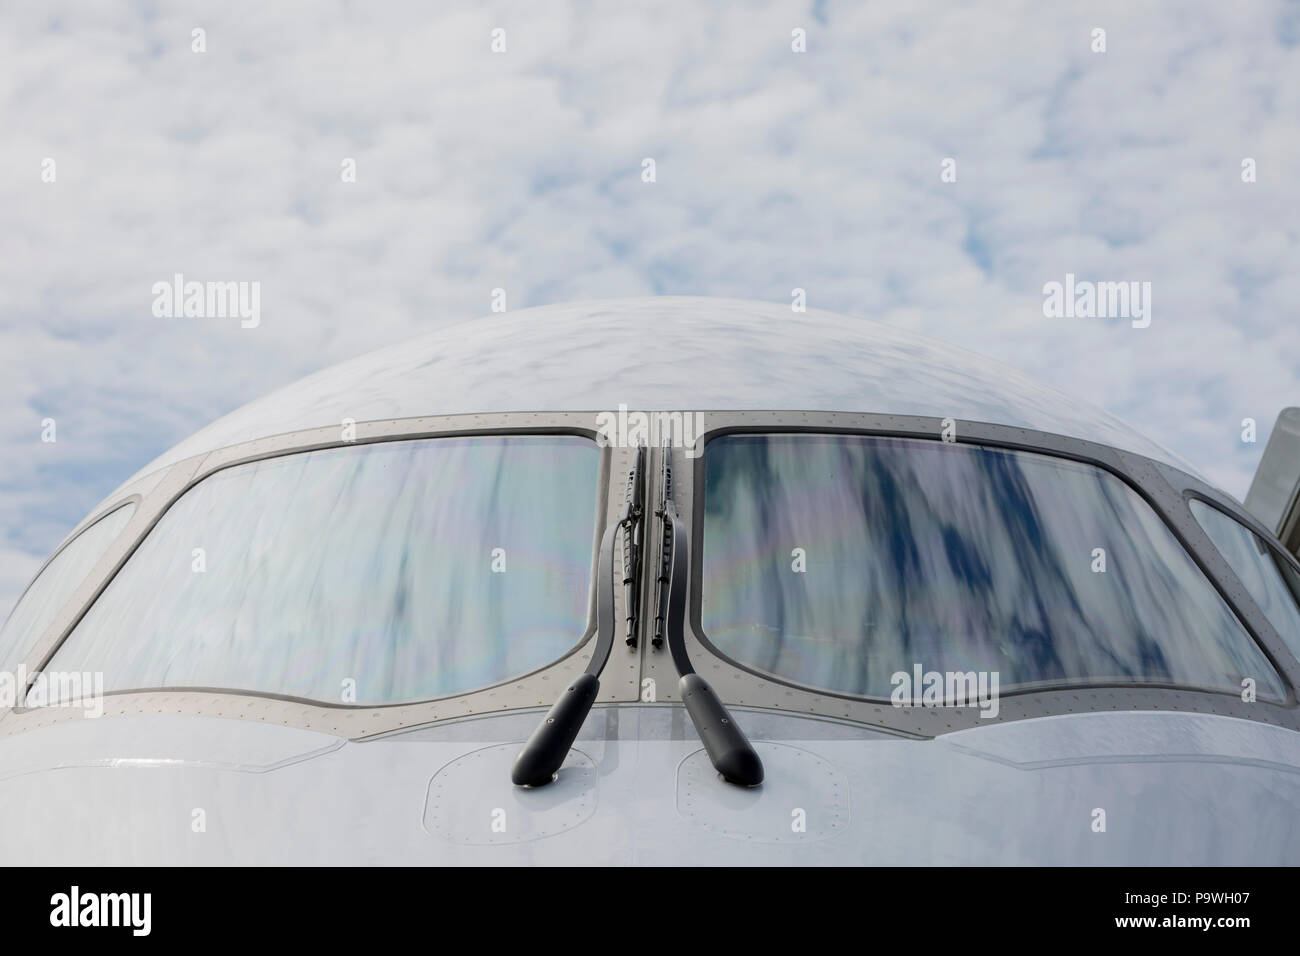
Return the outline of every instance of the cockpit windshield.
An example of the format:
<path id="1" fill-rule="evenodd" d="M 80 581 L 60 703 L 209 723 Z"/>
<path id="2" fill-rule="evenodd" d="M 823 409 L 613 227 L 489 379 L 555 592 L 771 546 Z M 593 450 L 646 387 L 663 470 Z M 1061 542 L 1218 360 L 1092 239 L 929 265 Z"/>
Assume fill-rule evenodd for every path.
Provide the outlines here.
<path id="1" fill-rule="evenodd" d="M 550 664 L 578 644 L 588 627 L 601 454 L 592 440 L 564 434 L 436 438 L 361 445 L 273 457 L 227 468 L 200 481 L 168 510 L 55 654 L 50 669 L 103 672 L 106 690 L 176 687 L 235 689 L 347 704 L 376 704 L 423 700 L 484 687 Z"/>
<path id="2" fill-rule="evenodd" d="M 1261 698 L 1283 699 L 1285 687 L 1262 651 L 1156 512 L 1124 481 L 1101 468 L 1045 455 L 936 441 L 825 434 L 724 434 L 709 442 L 704 454 L 701 630 L 715 648 L 744 666 L 803 685 L 856 696 L 890 698 L 894 674 L 925 671 L 997 673 L 1002 688 L 1068 684 L 1152 683 L 1239 693 L 1249 677 Z"/>

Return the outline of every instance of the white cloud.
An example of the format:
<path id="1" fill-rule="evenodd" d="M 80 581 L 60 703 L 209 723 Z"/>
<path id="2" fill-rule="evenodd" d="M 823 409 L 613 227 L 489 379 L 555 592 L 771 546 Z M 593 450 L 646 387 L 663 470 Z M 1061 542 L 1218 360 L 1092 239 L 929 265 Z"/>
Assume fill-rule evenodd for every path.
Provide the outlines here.
<path id="1" fill-rule="evenodd" d="M 6 5 L 0 35 L 0 210 L 0 526 L 8 559 L 0 580 L 0 608 L 21 588 L 20 555 L 42 558 L 86 509 L 147 459 L 227 410 L 321 366 L 487 310 L 492 287 L 507 287 L 512 308 L 577 298 L 676 292 L 786 301 L 794 285 L 808 289 L 809 304 L 906 326 L 997 358 L 1128 418 L 1240 497 L 1263 447 L 1238 444 L 1239 420 L 1251 415 L 1266 429 L 1282 406 L 1300 401 L 1297 235 L 1300 20 L 1284 3 L 1128 5 L 791 4 L 446 5 L 172 4 L 138 8 L 57 2 Z M 1040 287 L 1070 271 L 1087 278 L 1151 280 L 1156 304 L 1153 326 L 1042 318 Z M 261 281 L 263 326 L 246 332 L 234 322 L 151 318 L 151 284 L 178 271 L 192 278 Z M 59 419 L 58 447 L 41 445 L 39 421 Z M 489 30 L 506 27 L 509 53 L 489 52 Z M 808 29 L 808 54 L 790 53 L 792 27 Z M 940 160 L 958 159 L 958 183 L 939 182 Z M 1089 52 L 1092 27 L 1107 28 L 1108 52 Z M 657 159 L 658 183 L 640 183 L 642 157 Z M 340 183 L 342 158 L 358 160 L 358 183 Z M 1258 160 L 1259 182 L 1239 181 L 1244 156 Z M 39 182 L 42 158 L 56 158 L 58 183 Z M 189 51 L 193 27 L 207 29 L 208 53 Z"/>

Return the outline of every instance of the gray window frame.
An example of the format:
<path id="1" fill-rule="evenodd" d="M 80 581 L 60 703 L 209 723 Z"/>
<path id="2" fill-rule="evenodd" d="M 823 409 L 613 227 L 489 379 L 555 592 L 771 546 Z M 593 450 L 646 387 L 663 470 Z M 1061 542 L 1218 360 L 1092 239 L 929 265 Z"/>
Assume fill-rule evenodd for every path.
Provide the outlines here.
<path id="1" fill-rule="evenodd" d="M 359 738 L 436 721 L 499 711 L 550 706 L 556 691 L 584 669 L 594 643 L 597 545 L 606 525 L 616 518 L 622 479 L 617 500 L 611 489 L 611 475 L 625 474 L 633 456 L 629 449 L 602 447 L 594 413 L 496 413 L 477 415 L 438 416 L 356 423 L 354 439 L 343 441 L 340 427 L 310 429 L 222 448 L 178 462 L 140 502 L 131 523 L 140 529 L 110 549 L 113 567 L 52 639 L 48 633 L 31 652 L 29 678 L 47 665 L 79 622 L 159 521 L 182 496 L 205 478 L 234 465 L 322 449 L 418 439 L 504 435 L 572 435 L 592 440 L 599 452 L 595 527 L 587 627 L 566 655 L 536 670 L 487 687 L 425 701 L 370 705 L 323 702 L 236 688 L 139 688 L 104 692 L 105 714 L 145 714 L 168 712 L 197 715 L 242 716 Z M 639 662 L 631 648 L 611 656 L 599 701 L 637 700 Z M 75 708 L 19 706 L 0 714 L 0 737 L 79 716 Z M 101 510 L 104 515 L 128 500 L 124 498 Z"/>
<path id="2" fill-rule="evenodd" d="M 1185 502 L 1192 493 L 1245 524 L 1276 548 L 1274 538 L 1229 497 L 1173 466 L 1110 446 L 1024 428 L 956 419 L 957 441 L 1058 456 L 1103 468 L 1126 482 L 1156 511 L 1265 652 L 1289 689 L 1286 703 L 1245 703 L 1225 693 L 1132 685 L 1121 687 L 1071 687 L 1057 691 L 1032 690 L 1003 694 L 997 719 L 982 719 L 973 708 L 894 708 L 886 701 L 850 698 L 792 685 L 750 671 L 716 653 L 700 636 L 699 556 L 704 456 L 691 458 L 683 448 L 670 449 L 677 509 L 687 524 L 691 560 L 685 640 L 694 665 L 736 712 L 750 707 L 789 711 L 834 722 L 846 722 L 906 736 L 935 736 L 970 727 L 1066 713 L 1172 710 L 1226 715 L 1300 730 L 1296 691 L 1300 684 L 1300 665 L 1213 546 Z M 584 670 L 594 642 L 587 636 L 568 657 L 524 678 L 480 691 L 430 702 L 361 707 L 286 700 L 246 692 L 226 693 L 157 690 L 115 692 L 104 697 L 106 715 L 171 713 L 255 719 L 362 739 L 445 720 L 471 720 L 482 714 L 516 710 L 522 741 L 562 687 Z M 599 440 L 597 410 L 438 416 L 358 422 L 354 442 L 342 442 L 338 425 L 293 432 L 213 450 L 170 465 L 165 476 L 148 487 L 129 528 L 104 558 L 116 571 L 166 510 L 191 486 L 222 467 L 281 454 L 367 442 L 475 434 L 573 433 Z M 934 417 L 802 411 L 679 410 L 703 415 L 702 451 L 714 436 L 735 432 L 795 431 L 832 432 L 939 440 L 944 421 Z M 617 640 L 602 678 L 597 707 L 641 701 L 644 682 L 654 681 L 656 705 L 678 704 L 677 676 L 666 650 L 653 649 L 643 629 L 637 649 Z M 602 448 L 599 533 L 617 514 L 634 451 L 625 447 Z M 0 737 L 80 716 L 70 709 L 45 708 L 0 712 Z M 29 666 L 43 666 L 112 575 L 85 597 L 60 633 L 47 633 L 29 657 Z M 641 599 L 643 611 L 653 600 L 653 550 L 647 550 Z M 656 502 L 659 449 L 650 450 L 648 502 Z M 662 526 L 652 515 L 645 540 L 655 542 Z M 615 620 L 624 619 L 621 587 L 615 593 Z M 124 496 L 96 513 L 101 516 L 128 499 Z"/>
<path id="3" fill-rule="evenodd" d="M 1300 729 L 1297 689 L 1300 685 L 1300 665 L 1197 523 L 1186 502 L 1187 492 L 1196 493 L 1234 517 L 1242 513 L 1240 506 L 1195 477 L 1157 461 L 1110 446 L 1014 426 L 955 420 L 956 442 L 1054 456 L 1103 469 L 1125 483 L 1151 507 L 1219 593 L 1283 680 L 1286 700 L 1246 702 L 1228 692 L 1153 684 L 1119 685 L 1101 683 L 1006 691 L 1000 695 L 1000 714 L 984 720 L 975 708 L 894 708 L 888 699 L 856 697 L 801 685 L 752 669 L 720 652 L 704 635 L 701 621 L 703 508 L 704 475 L 710 441 L 723 435 L 742 433 L 834 433 L 941 441 L 945 420 L 935 417 L 812 412 L 705 412 L 703 418 L 726 423 L 706 428 L 699 440 L 703 452 L 693 459 L 677 448 L 671 453 L 675 476 L 674 488 L 688 487 L 692 500 L 685 504 L 677 491 L 678 510 L 690 517 L 691 560 L 686 640 L 694 664 L 728 703 L 788 709 L 892 728 L 904 733 L 928 736 L 998 722 L 1059 714 L 1111 710 L 1180 710 L 1222 714 Z M 728 670 L 745 674 L 744 680 L 733 680 Z M 667 677 L 672 667 L 649 671 Z"/>

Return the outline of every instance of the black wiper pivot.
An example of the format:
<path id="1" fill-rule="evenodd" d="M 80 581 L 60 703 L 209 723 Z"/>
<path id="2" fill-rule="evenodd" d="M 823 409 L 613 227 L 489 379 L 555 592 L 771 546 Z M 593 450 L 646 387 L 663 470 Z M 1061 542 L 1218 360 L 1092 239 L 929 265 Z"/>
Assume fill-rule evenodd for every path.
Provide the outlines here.
<path id="1" fill-rule="evenodd" d="M 595 649 L 586 670 L 563 691 L 518 754 L 512 767 L 511 778 L 514 784 L 527 787 L 542 786 L 552 781 L 566 758 L 599 692 L 599 676 L 608 660 L 614 637 L 614 540 L 619 529 L 623 529 L 626 542 L 630 540 L 640 547 L 641 491 L 646 449 L 639 446 L 629 478 L 629 491 L 617 521 L 605 529 L 599 550 L 597 580 L 597 629 Z M 630 616 L 628 623 L 629 634 L 635 636 L 635 616 Z M 632 560 L 625 543 L 625 561 Z"/>

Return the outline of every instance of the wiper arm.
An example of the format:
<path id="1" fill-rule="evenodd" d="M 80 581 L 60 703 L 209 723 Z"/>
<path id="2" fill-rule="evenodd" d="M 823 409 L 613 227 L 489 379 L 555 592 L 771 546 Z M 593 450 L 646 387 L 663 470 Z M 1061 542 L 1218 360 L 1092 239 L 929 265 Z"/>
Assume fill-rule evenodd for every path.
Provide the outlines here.
<path id="1" fill-rule="evenodd" d="M 618 519 L 605 530 L 599 550 L 597 581 L 597 629 L 595 649 L 586 670 L 562 692 L 517 756 L 512 767 L 511 778 L 515 785 L 533 787 L 542 786 L 552 781 L 568 754 L 598 694 L 599 676 L 608 660 L 614 640 L 614 539 L 619 529 L 623 529 L 625 540 L 640 541 L 639 525 L 642 518 L 641 489 L 646 450 L 643 446 L 638 448 L 629 477 L 628 493 Z M 630 633 L 634 635 L 635 617 L 629 619 Z"/>
<path id="2" fill-rule="evenodd" d="M 666 636 L 671 656 L 679 676 L 679 694 L 698 732 L 713 766 L 728 782 L 743 786 L 757 786 L 765 776 L 761 760 L 746 736 L 708 682 L 694 671 L 685 645 L 684 628 L 689 561 L 687 537 L 673 502 L 671 469 L 666 447 L 663 452 L 660 508 L 655 512 L 664 522 L 656 616 L 656 639 L 662 633 Z"/>

